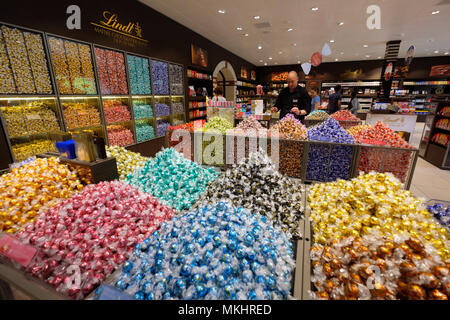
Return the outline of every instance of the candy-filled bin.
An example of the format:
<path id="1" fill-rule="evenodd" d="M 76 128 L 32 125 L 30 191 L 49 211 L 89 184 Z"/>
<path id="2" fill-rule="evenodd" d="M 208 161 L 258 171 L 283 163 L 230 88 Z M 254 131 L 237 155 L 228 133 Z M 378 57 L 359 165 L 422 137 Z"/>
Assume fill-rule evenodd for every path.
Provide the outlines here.
<path id="1" fill-rule="evenodd" d="M 0 26 L 0 73 L 1 77 L 0 86 L 0 94 L 11 94 L 48 95 L 54 93 L 51 80 L 50 71 L 43 39 L 43 35 L 39 32 L 8 25 L 2 23 Z"/>
<path id="2" fill-rule="evenodd" d="M 150 71 L 150 66 L 148 58 L 127 54 L 127 59 L 128 69 L 130 84 L 131 94 L 136 95 L 150 95 L 152 92 L 151 88 Z"/>
<path id="3" fill-rule="evenodd" d="M 359 147 L 359 149 L 356 161 L 356 175 L 358 172 L 367 173 L 374 171 L 382 173 L 388 172 L 393 174 L 397 178 L 404 184 L 405 189 L 409 189 L 417 160 L 418 154 L 418 149 L 412 148 L 399 148 L 380 145 L 372 145 L 364 144 Z"/>
<path id="4" fill-rule="evenodd" d="M 172 97 L 168 96 L 159 95 L 154 97 L 155 99 L 154 112 L 156 120 L 156 136 L 158 137 L 165 136 L 167 130 L 170 125 L 171 117 L 171 98 Z"/>
<path id="5" fill-rule="evenodd" d="M 154 100 L 153 96 L 133 96 L 132 101 L 134 117 L 134 122 L 136 133 L 136 139 L 137 143 L 139 143 L 153 139 L 156 137 L 155 128 L 156 122 L 154 113 L 153 108 L 154 104 Z"/>
<path id="6" fill-rule="evenodd" d="M 169 74 L 168 63 L 163 61 L 155 60 L 151 60 L 152 79 L 153 89 L 153 95 L 169 95 Z"/>
<path id="7" fill-rule="evenodd" d="M 51 141 L 49 133 L 57 131 L 61 131 L 63 127 L 59 110 L 57 103 L 56 98 L 44 97 L 21 98 L 21 97 L 0 98 L 0 113 L 4 128 L 8 138 L 15 161 L 21 161 L 42 152 L 55 151 L 55 144 Z"/>
<path id="8" fill-rule="evenodd" d="M 186 122 L 186 118 L 185 103 L 184 96 L 171 96 L 171 125 L 175 126 L 178 125 L 183 124 Z"/>
<path id="9" fill-rule="evenodd" d="M 92 45 L 55 36 L 47 36 L 49 50 L 59 95 L 93 95 L 97 94 L 97 89 L 93 63 L 92 54 Z"/>
<path id="10" fill-rule="evenodd" d="M 94 49 L 97 71 L 102 95 L 129 95 L 128 89 L 127 78 L 124 54 L 119 51 L 101 48 L 96 46 Z"/>

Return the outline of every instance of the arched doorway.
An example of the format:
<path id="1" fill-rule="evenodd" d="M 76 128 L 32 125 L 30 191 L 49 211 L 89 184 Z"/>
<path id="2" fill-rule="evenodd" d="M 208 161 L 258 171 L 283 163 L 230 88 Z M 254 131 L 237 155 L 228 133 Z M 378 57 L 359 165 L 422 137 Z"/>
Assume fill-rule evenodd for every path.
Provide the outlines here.
<path id="1" fill-rule="evenodd" d="M 213 87 L 219 86 L 223 87 L 224 95 L 227 101 L 236 101 L 236 84 L 237 78 L 234 70 L 232 66 L 229 62 L 224 60 L 219 63 L 216 67 L 213 73 Z"/>

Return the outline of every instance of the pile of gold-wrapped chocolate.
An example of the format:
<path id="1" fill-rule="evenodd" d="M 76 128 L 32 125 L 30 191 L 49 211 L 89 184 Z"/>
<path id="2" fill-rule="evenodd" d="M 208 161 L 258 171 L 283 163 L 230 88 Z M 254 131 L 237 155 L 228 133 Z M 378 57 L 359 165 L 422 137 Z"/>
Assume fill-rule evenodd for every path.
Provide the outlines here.
<path id="1" fill-rule="evenodd" d="M 116 157 L 117 167 L 120 178 L 121 181 L 125 181 L 128 175 L 140 170 L 144 167 L 145 163 L 150 159 L 145 157 L 144 157 L 137 153 L 128 150 L 122 147 L 118 146 L 106 146 L 107 157 Z"/>
<path id="2" fill-rule="evenodd" d="M 93 105 L 86 103 L 62 103 L 64 117 L 66 125 L 68 129 L 82 128 L 101 124 L 101 120 L 99 110 Z"/>
<path id="3" fill-rule="evenodd" d="M 40 212 L 49 208 L 61 200 L 70 197 L 73 192 L 83 188 L 74 171 L 69 170 L 67 166 L 60 164 L 57 158 L 38 158 L 30 163 L 26 164 L 21 167 L 12 169 L 11 172 L 0 176 L 0 231 L 14 233 L 19 230 L 26 224 L 33 221 Z"/>
<path id="4" fill-rule="evenodd" d="M 311 252 L 313 271 L 311 279 L 314 289 L 312 295 L 314 299 L 353 300 L 394 300 L 398 299 L 429 300 L 447 300 L 450 295 L 450 263 L 445 264 L 433 248 L 425 246 L 422 242 L 417 239 L 399 236 L 393 237 L 365 236 L 361 238 L 350 237 L 340 241 L 335 240 L 329 245 L 316 245 L 312 247 Z"/>
<path id="5" fill-rule="evenodd" d="M 449 268 L 450 250 L 450 237 L 446 229 L 439 225 L 424 207 L 422 201 L 413 197 L 410 192 L 402 189 L 400 181 L 389 173 L 384 174 L 372 172 L 349 181 L 341 180 L 323 184 L 316 184 L 311 187 L 308 199 L 311 212 L 314 246 L 311 252 L 313 270 L 314 298 L 323 299 L 448 299 L 450 281 Z M 371 284 L 376 270 L 380 271 L 375 282 Z"/>

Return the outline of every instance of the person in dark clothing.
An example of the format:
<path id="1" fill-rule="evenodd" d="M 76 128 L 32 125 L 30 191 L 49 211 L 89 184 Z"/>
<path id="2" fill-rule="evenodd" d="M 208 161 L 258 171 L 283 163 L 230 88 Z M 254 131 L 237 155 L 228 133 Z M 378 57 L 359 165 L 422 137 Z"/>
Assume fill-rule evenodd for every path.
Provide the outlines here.
<path id="1" fill-rule="evenodd" d="M 308 93 L 306 89 L 298 85 L 298 80 L 299 80 L 297 72 L 291 71 L 288 76 L 288 87 L 281 90 L 274 107 L 270 110 L 274 113 L 280 111 L 280 119 L 290 113 L 294 115 L 298 120 L 303 120 L 305 116 L 310 112 L 311 108 L 311 98 Z"/>
<path id="2" fill-rule="evenodd" d="M 341 93 L 342 87 L 341 89 L 341 85 L 336 85 L 335 88 L 335 93 L 334 93 L 329 97 L 328 112 L 330 114 L 332 114 L 340 110 L 342 97 Z"/>

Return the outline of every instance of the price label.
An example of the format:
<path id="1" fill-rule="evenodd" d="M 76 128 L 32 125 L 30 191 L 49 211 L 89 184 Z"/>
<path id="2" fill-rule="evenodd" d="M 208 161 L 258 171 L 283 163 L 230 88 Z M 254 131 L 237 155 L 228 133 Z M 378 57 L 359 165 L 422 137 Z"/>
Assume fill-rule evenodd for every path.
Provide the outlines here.
<path id="1" fill-rule="evenodd" d="M 134 300 L 132 297 L 120 291 L 112 286 L 106 284 L 102 284 L 96 291 L 94 300 Z"/>
<path id="2" fill-rule="evenodd" d="M 24 267 L 28 266 L 35 255 L 37 251 L 37 248 L 23 243 L 16 238 L 7 234 L 2 234 L 0 237 L 0 255 L 3 255 L 12 260 L 18 263 Z"/>
<path id="3" fill-rule="evenodd" d="M 37 114 L 30 114 L 25 116 L 28 118 L 26 119 L 31 120 L 41 120 L 41 117 Z"/>

